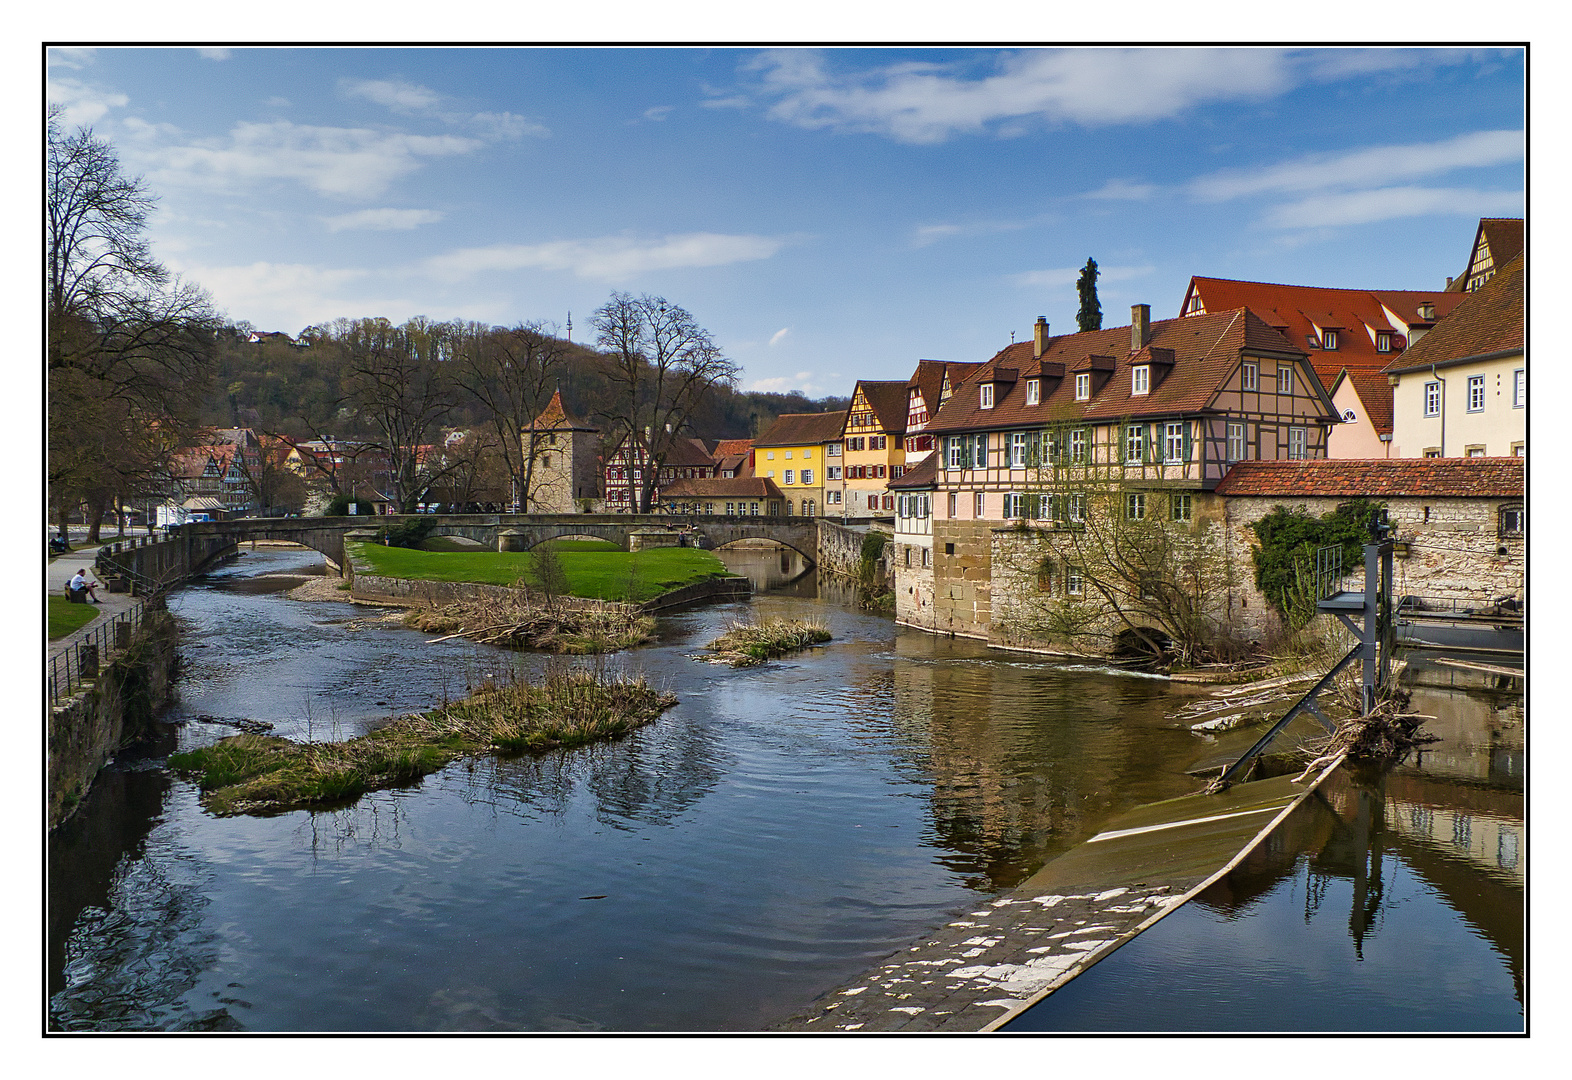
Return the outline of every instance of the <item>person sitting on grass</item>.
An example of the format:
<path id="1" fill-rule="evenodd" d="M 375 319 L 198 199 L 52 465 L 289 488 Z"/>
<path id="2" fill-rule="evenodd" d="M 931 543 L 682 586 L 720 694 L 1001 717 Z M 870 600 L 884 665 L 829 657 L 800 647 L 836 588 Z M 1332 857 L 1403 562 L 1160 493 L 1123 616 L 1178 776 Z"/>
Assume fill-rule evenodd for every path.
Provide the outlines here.
<path id="1" fill-rule="evenodd" d="M 96 588 L 99 584 L 95 581 L 91 582 L 87 580 L 84 569 L 79 568 L 68 584 L 68 590 L 73 594 L 77 594 L 76 599 L 80 602 L 80 593 L 85 592 L 92 603 L 99 604 L 103 603 L 96 596 Z"/>

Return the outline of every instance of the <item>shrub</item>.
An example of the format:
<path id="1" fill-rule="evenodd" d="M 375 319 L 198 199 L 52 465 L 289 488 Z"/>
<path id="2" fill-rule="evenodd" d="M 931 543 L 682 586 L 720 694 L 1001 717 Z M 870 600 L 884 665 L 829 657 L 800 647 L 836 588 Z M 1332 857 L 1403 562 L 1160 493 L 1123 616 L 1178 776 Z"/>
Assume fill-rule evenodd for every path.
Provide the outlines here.
<path id="1" fill-rule="evenodd" d="M 1362 565 L 1362 546 L 1372 541 L 1385 509 L 1384 504 L 1354 499 L 1319 517 L 1312 517 L 1302 506 L 1291 509 L 1279 505 L 1251 526 L 1261 544 L 1253 552 L 1256 587 L 1295 630 L 1315 613 L 1314 585 L 1312 581 L 1314 552 L 1321 547 L 1341 545 L 1344 569 L 1352 570 Z"/>

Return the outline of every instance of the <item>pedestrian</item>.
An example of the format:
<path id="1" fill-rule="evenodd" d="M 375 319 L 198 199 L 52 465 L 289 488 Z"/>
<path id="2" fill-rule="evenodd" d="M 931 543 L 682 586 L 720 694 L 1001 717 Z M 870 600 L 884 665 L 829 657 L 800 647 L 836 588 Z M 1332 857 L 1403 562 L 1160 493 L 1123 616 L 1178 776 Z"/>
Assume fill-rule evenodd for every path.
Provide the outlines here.
<path id="1" fill-rule="evenodd" d="M 99 584 L 95 581 L 88 581 L 84 569 L 79 568 L 68 584 L 68 590 L 74 593 L 86 591 L 91 602 L 97 604 L 103 603 L 96 596 L 96 588 Z"/>

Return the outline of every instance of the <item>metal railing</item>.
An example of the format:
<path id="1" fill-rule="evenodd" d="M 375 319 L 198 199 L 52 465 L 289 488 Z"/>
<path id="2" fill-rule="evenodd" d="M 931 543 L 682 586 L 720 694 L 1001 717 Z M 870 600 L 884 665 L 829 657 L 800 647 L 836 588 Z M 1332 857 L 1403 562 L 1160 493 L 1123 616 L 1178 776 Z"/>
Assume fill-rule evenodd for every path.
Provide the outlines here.
<path id="1" fill-rule="evenodd" d="M 1314 554 L 1314 567 L 1315 599 L 1319 601 L 1339 591 L 1344 577 L 1343 562 L 1343 549 L 1341 545 L 1331 545 L 1318 548 Z"/>
<path id="2" fill-rule="evenodd" d="M 145 603 L 139 602 L 130 609 L 102 622 L 63 651 L 49 659 L 46 672 L 48 698 L 51 706 L 71 696 L 77 689 L 94 680 L 115 655 L 128 648 L 137 631 L 142 628 L 149 608 Z"/>
<path id="3" fill-rule="evenodd" d="M 1523 614 L 1522 606 L 1514 597 L 1506 596 L 1490 600 L 1475 598 L 1437 597 L 1411 595 L 1402 596 L 1396 608 L 1397 615 L 1426 614 L 1432 615 L 1483 616 L 1494 618 L 1521 619 Z"/>

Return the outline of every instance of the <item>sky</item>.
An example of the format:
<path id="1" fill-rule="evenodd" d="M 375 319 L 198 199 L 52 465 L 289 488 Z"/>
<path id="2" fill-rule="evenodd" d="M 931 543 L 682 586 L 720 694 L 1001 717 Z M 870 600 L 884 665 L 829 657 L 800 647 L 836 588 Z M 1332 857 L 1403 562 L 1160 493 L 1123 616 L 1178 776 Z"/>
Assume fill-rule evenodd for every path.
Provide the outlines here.
<path id="1" fill-rule="evenodd" d="M 545 323 L 589 342 L 593 312 L 616 291 L 658 294 L 687 308 L 742 369 L 742 388 L 846 396 L 859 379 L 907 379 L 919 358 L 983 361 L 1045 316 L 1055 334 L 1074 331 L 1079 267 L 1096 258 L 1105 327 L 1128 324 L 1130 304 L 1149 303 L 1154 319 L 1177 316 L 1190 275 L 1379 289 L 1436 289 L 1463 270 L 1480 216 L 1524 216 L 1525 70 L 1521 49 L 1068 48 L 520 48 L 102 47 L 47 50 L 47 94 L 71 125 L 92 125 L 160 200 L 150 232 L 156 256 L 207 291 L 230 319 L 288 333 L 342 316 Z"/>

